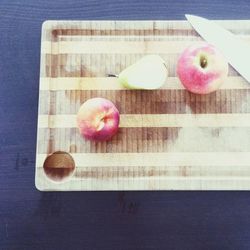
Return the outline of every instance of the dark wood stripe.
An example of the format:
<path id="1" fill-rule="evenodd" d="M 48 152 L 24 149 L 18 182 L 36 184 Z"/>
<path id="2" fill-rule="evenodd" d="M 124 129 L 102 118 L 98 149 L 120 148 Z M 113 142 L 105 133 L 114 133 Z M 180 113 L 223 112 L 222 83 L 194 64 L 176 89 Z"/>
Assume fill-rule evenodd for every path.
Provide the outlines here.
<path id="1" fill-rule="evenodd" d="M 175 35 L 186 36 L 198 36 L 197 32 L 186 22 L 185 24 L 183 21 L 182 25 L 177 27 L 177 21 L 152 21 L 148 23 L 148 27 L 140 28 L 142 27 L 136 27 L 134 22 L 124 22 L 120 21 L 119 24 L 117 21 L 106 23 L 105 27 L 101 27 L 104 23 L 94 21 L 94 23 L 89 22 L 87 23 L 72 23 L 66 22 L 48 21 L 44 26 L 42 30 L 42 41 L 58 41 L 59 38 L 62 41 L 71 39 L 69 35 L 74 34 L 74 39 L 80 39 L 77 37 L 86 36 L 111 36 L 140 36 L 140 37 L 144 35 L 157 37 L 158 36 L 171 36 Z M 246 35 L 250 35 L 249 29 L 247 29 L 248 22 L 243 27 L 239 25 L 239 28 L 232 27 L 232 25 L 227 25 L 224 27 L 235 34 Z M 120 27 L 124 27 L 121 29 Z"/>
<path id="2" fill-rule="evenodd" d="M 133 35 L 139 36 L 141 35 L 141 31 L 143 31 L 145 35 L 152 35 L 156 36 L 163 35 L 186 35 L 188 31 L 189 35 L 197 36 L 197 33 L 194 31 L 196 30 L 188 29 L 139 29 L 119 30 L 114 28 L 115 29 L 105 29 L 107 30 L 101 29 L 90 29 L 92 28 L 86 29 L 54 29 L 51 31 L 53 36 L 56 38 L 59 34 L 63 36 L 68 36 L 70 31 L 74 31 L 74 36 L 87 36 L 91 34 L 93 36 L 123 36 L 135 36 Z"/>
<path id="3" fill-rule="evenodd" d="M 147 167 L 144 166 L 132 167 L 129 168 L 125 166 L 123 167 L 102 167 L 76 168 L 76 171 L 74 175 L 76 178 L 87 179 L 93 179 L 91 178 L 100 179 L 124 178 L 128 178 L 143 177 L 141 178 L 150 177 L 165 177 L 169 176 L 182 177 L 201 177 L 201 169 L 204 169 L 204 166 L 195 166 L 197 167 L 189 166 L 179 166 L 174 169 L 166 165 L 161 169 L 155 166 Z M 248 172 L 247 166 L 243 171 L 241 166 L 235 166 L 235 170 L 220 170 L 221 166 L 213 166 L 211 171 L 211 167 L 207 167 L 206 174 L 202 174 L 204 178 L 205 176 L 213 177 L 217 177 L 221 176 L 230 178 L 233 174 L 234 177 L 245 177 L 249 175 L 249 170 Z M 216 172 L 213 170 L 217 168 Z"/>
<path id="4" fill-rule="evenodd" d="M 38 153 L 47 153 L 49 154 L 59 150 L 65 151 L 71 153 L 105 153 L 136 152 L 140 153 L 145 152 L 222 152 L 250 152 L 250 142 L 249 138 L 250 132 L 250 128 L 186 128 L 120 128 L 118 133 L 110 141 L 104 142 L 91 142 L 83 139 L 76 128 L 39 129 Z"/>
<path id="5" fill-rule="evenodd" d="M 60 24 L 54 25 L 49 29 L 45 30 L 45 37 L 49 40 L 58 41 L 59 37 L 61 41 L 69 40 L 70 32 L 75 36 L 81 37 L 82 36 L 123 36 L 140 36 L 140 37 L 144 35 L 149 36 L 155 36 L 157 39 L 157 36 L 199 36 L 195 30 L 188 27 L 183 26 L 183 28 L 171 28 L 171 21 L 167 22 L 167 27 L 153 27 L 156 25 L 152 25 L 153 29 L 148 28 L 142 29 L 132 27 L 132 22 L 127 28 L 121 29 L 117 29 L 115 22 L 112 26 L 110 25 L 106 29 L 95 28 L 94 30 L 90 23 L 89 27 L 76 27 L 74 26 L 66 28 L 62 26 L 60 29 Z M 246 35 L 250 34 L 249 30 L 245 28 L 240 29 L 228 28 L 227 29 L 235 34 L 242 35 L 242 34 Z M 151 23 L 154 24 L 154 22 Z M 77 39 L 79 38 L 74 38 Z"/>
<path id="6" fill-rule="evenodd" d="M 40 91 L 40 114 L 67 114 L 76 114 L 81 104 L 90 98 L 101 97 L 108 99 L 114 103 L 119 110 L 121 114 L 146 114 L 189 113 L 201 114 L 204 113 L 250 113 L 250 89 L 240 89 L 236 90 L 222 89 L 207 95 L 199 95 L 193 94 L 185 90 L 156 90 L 150 91 L 136 90 L 77 90 L 55 91 Z M 48 102 L 48 96 L 50 96 L 50 105 Z M 49 104 L 50 109 L 47 108 Z"/>

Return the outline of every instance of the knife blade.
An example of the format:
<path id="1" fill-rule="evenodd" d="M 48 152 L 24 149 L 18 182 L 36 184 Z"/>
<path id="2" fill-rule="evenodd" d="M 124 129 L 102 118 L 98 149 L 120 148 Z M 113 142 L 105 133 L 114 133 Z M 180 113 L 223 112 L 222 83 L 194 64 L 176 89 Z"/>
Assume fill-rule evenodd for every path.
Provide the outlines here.
<path id="1" fill-rule="evenodd" d="M 193 27 L 201 36 L 205 40 L 209 43 L 217 47 L 224 55 L 227 60 L 238 73 L 242 76 L 250 83 L 250 62 L 249 64 L 250 56 L 250 45 L 245 41 L 241 40 L 235 35 L 229 31 L 218 25 L 214 22 L 210 20 L 206 19 L 202 17 L 191 15 L 185 14 L 187 19 Z"/>

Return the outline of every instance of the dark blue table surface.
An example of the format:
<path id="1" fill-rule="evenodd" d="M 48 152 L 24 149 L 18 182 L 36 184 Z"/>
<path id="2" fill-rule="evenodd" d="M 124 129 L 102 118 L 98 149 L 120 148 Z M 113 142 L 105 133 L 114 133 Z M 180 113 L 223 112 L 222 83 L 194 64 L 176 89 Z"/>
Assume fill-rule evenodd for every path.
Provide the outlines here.
<path id="1" fill-rule="evenodd" d="M 184 14 L 189 13 L 201 15 L 214 19 L 250 19 L 250 2 L 246 0 L 231 1 L 213 0 L 150 1 L 116 0 L 103 1 L 89 0 L 63 0 L 59 1 L 43 0 L 0 0 L 0 250 L 11 249 L 39 249 L 102 249 L 106 250 L 117 249 L 181 249 L 200 250 L 198 249 L 239 250 L 250 249 L 250 192 L 67 192 L 62 193 L 52 192 L 47 193 L 36 191 L 34 183 L 34 172 L 38 94 L 40 47 L 40 32 L 42 22 L 47 19 L 101 19 L 184 19 Z"/>

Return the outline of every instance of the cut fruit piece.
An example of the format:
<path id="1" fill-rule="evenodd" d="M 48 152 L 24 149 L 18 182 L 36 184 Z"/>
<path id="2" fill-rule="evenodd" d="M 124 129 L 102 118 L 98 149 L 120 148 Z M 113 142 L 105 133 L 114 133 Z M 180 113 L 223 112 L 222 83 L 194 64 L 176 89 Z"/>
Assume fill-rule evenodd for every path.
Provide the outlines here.
<path id="1" fill-rule="evenodd" d="M 156 89 L 161 87 L 165 82 L 166 78 L 168 74 L 166 66 L 164 61 L 160 56 L 156 55 L 147 55 L 142 58 L 134 64 L 133 64 L 125 69 L 120 73 L 118 77 L 119 81 L 124 87 L 132 89 Z"/>

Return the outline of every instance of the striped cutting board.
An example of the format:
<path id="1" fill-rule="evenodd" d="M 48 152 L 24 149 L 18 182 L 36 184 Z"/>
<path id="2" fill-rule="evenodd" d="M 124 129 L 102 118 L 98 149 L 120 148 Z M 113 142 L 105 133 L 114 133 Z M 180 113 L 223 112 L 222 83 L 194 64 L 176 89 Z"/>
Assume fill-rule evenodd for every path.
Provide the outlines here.
<path id="1" fill-rule="evenodd" d="M 202 40 L 186 21 L 48 21 L 43 24 L 42 31 L 40 84 L 37 145 L 36 176 L 36 187 L 40 190 L 60 190 L 64 191 L 79 190 L 194 190 L 229 189 L 250 189 L 250 85 L 231 68 L 227 82 L 217 92 L 204 96 L 192 94 L 183 89 L 176 75 L 176 64 L 178 56 L 185 47 Z M 76 127 L 76 113 L 83 102 L 92 97 L 103 97 L 113 101 L 120 111 L 121 119 L 119 132 L 111 141 L 99 143 L 87 141 L 81 138 Z M 126 67 L 135 62 L 145 54 L 158 54 L 164 59 L 169 70 L 169 77 L 162 89 L 149 91 L 137 90 L 127 90 L 119 85 L 116 78 L 107 77 L 107 73 L 117 74 Z M 250 43 L 250 21 L 217 21 L 222 25 Z"/>

